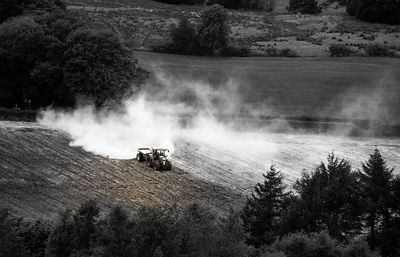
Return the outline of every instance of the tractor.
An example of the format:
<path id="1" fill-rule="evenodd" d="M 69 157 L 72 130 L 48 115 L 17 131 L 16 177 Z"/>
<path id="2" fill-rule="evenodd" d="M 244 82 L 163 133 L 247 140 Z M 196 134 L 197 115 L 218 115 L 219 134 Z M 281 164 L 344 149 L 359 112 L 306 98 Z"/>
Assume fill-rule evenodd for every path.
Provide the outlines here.
<path id="1" fill-rule="evenodd" d="M 172 165 L 170 161 L 168 160 L 167 156 L 168 149 L 160 148 L 138 148 L 138 152 L 136 157 L 137 161 L 142 162 L 148 162 L 149 167 L 151 167 L 158 171 L 163 170 L 170 170 L 172 169 Z"/>

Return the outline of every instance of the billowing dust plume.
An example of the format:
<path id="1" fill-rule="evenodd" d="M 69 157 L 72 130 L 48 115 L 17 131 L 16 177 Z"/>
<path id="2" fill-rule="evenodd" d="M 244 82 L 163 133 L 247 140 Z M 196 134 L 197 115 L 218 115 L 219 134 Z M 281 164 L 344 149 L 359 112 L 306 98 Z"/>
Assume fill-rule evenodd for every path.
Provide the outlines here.
<path id="1" fill-rule="evenodd" d="M 124 159 L 135 158 L 138 147 L 161 147 L 168 148 L 173 153 L 177 140 L 186 140 L 225 150 L 241 152 L 245 149 L 251 149 L 252 153 L 270 154 L 275 151 L 274 144 L 264 136 L 260 137 L 256 130 L 250 130 L 243 122 L 231 118 L 236 114 L 245 110 L 237 93 L 239 82 L 231 80 L 216 85 L 200 81 L 194 81 L 166 76 L 163 72 L 158 72 L 150 84 L 146 85 L 140 95 L 125 99 L 119 108 L 99 111 L 91 106 L 80 107 L 73 111 L 57 111 L 49 109 L 43 112 L 38 122 L 48 127 L 63 131 L 69 134 L 72 140 L 71 146 L 81 146 L 85 150 L 100 155 L 113 158 Z"/>

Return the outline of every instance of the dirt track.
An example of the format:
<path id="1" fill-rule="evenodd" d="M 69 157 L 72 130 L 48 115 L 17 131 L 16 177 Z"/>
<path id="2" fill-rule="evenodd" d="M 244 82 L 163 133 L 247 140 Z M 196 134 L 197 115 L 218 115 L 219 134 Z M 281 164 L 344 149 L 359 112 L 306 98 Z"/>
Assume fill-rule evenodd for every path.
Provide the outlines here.
<path id="1" fill-rule="evenodd" d="M 138 206 L 172 206 L 176 204 L 179 209 L 189 203 L 195 201 L 208 205 L 220 212 L 225 212 L 232 206 L 240 204 L 243 199 L 240 195 L 226 188 L 212 184 L 189 174 L 176 167 L 172 172 L 156 172 L 149 168 L 132 160 L 112 160 L 83 151 L 80 147 L 69 147 L 69 138 L 63 133 L 47 129 L 35 123 L 7 122 L 0 121 L 0 202 L 1 206 L 10 208 L 19 215 L 35 218 L 42 217 L 50 217 L 66 207 L 76 207 L 80 202 L 91 198 L 103 203 L 105 208 L 112 204 L 118 203 L 132 209 Z"/>

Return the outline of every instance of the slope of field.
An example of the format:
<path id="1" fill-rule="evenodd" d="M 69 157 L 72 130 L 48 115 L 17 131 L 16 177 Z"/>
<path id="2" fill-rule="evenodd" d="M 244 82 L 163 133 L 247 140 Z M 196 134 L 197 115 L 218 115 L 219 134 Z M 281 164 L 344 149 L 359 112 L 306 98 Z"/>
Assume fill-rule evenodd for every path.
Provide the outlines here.
<path id="1" fill-rule="evenodd" d="M 170 172 L 157 172 L 133 160 L 118 160 L 101 157 L 84 151 L 79 147 L 69 147 L 70 139 L 63 133 L 48 129 L 36 123 L 6 122 L 2 121 L 0 127 L 0 205 L 22 216 L 36 218 L 52 217 L 59 211 L 66 208 L 75 208 L 85 199 L 97 199 L 106 210 L 112 204 L 120 204 L 133 211 L 139 206 L 156 206 L 181 208 L 194 201 L 207 205 L 218 212 L 226 212 L 231 207 L 239 208 L 243 204 L 244 195 L 248 194 L 256 183 L 262 181 L 262 174 L 273 164 L 283 172 L 287 182 L 291 184 L 298 177 L 304 169 L 311 170 L 326 158 L 327 154 L 333 150 L 340 157 L 348 158 L 355 167 L 359 167 L 361 161 L 365 161 L 376 146 L 380 149 L 389 166 L 400 166 L 400 139 L 354 138 L 343 138 L 324 135 L 290 134 L 259 134 L 260 140 L 267 138 L 269 143 L 264 147 L 271 149 L 268 154 L 250 149 L 233 148 L 229 149 L 207 144 L 196 139 L 182 138 L 176 142 L 176 150 L 172 157 L 175 168 Z M 237 134 L 228 135 L 227 140 L 240 140 Z"/>
<path id="2" fill-rule="evenodd" d="M 135 160 L 117 160 L 100 157 L 84 151 L 78 147 L 69 147 L 70 139 L 63 133 L 47 129 L 35 123 L 8 122 L 0 121 L 0 207 L 6 207 L 25 217 L 38 218 L 52 217 L 65 208 L 76 208 L 83 200 L 94 199 L 100 202 L 105 209 L 112 204 L 119 204 L 133 210 L 139 206 L 184 207 L 190 203 L 197 202 L 204 204 L 219 212 L 226 212 L 231 207 L 240 205 L 244 199 L 238 193 L 228 189 L 197 178 L 178 168 L 174 168 L 172 172 L 156 172 L 142 164 L 138 164 Z"/>
<path id="3" fill-rule="evenodd" d="M 274 134 L 266 133 L 256 135 L 262 140 L 270 141 L 265 147 L 271 149 L 267 153 L 263 151 L 254 151 L 254 149 L 243 149 L 239 147 L 228 149 L 221 149 L 215 146 L 197 142 L 184 140 L 178 142 L 172 159 L 187 171 L 211 182 L 237 190 L 241 192 L 250 193 L 254 185 L 262 180 L 262 174 L 269 170 L 271 165 L 275 165 L 276 169 L 281 170 L 290 188 L 294 181 L 299 178 L 304 170 L 311 172 L 322 162 L 326 162 L 327 155 L 333 152 L 337 157 L 347 159 L 354 169 L 361 169 L 361 163 L 366 161 L 377 146 L 390 167 L 395 167 L 395 172 L 400 175 L 400 139 L 368 138 L 354 138 L 325 135 L 303 134 Z M 228 139 L 233 140 L 239 140 L 240 135 L 231 134 Z"/>
<path id="4" fill-rule="evenodd" d="M 396 54 L 400 57 L 400 26 L 393 26 L 382 24 L 373 24 L 359 21 L 347 15 L 344 9 L 327 8 L 321 15 L 306 15 L 288 14 L 285 8 L 288 4 L 288 0 L 278 0 L 276 4 L 276 10 L 272 13 L 256 11 L 229 10 L 229 23 L 231 28 L 230 39 L 231 44 L 250 47 L 253 52 L 260 55 L 265 55 L 267 49 L 272 47 L 278 49 L 289 48 L 296 51 L 299 56 L 329 56 L 329 46 L 334 43 L 345 44 L 350 47 L 359 55 L 366 55 L 362 45 L 369 44 L 381 44 L 397 50 Z M 87 18 L 94 27 L 102 29 L 106 28 L 118 34 L 125 42 L 129 46 L 135 49 L 150 51 L 153 47 L 170 41 L 170 31 L 171 25 L 176 25 L 181 18 L 185 17 L 193 23 L 199 22 L 200 12 L 206 7 L 201 5 L 195 6 L 166 4 L 150 0 L 119 0 L 115 1 L 103 0 L 86 0 L 82 1 L 67 0 L 68 9 L 83 18 Z"/>
<path id="5" fill-rule="evenodd" d="M 372 127 L 375 120 L 379 125 L 388 124 L 400 124 L 400 60 L 388 58 L 325 58 L 313 59 L 301 58 L 297 59 L 283 58 L 215 58 L 169 55 L 136 52 L 140 64 L 155 74 L 165 73 L 165 77 L 172 77 L 192 81 L 199 80 L 210 84 L 217 89 L 221 84 L 228 85 L 227 94 L 236 89 L 235 96 L 232 100 L 237 105 L 250 106 L 252 114 L 268 116 L 301 117 L 332 118 L 356 120 L 369 120 Z"/>

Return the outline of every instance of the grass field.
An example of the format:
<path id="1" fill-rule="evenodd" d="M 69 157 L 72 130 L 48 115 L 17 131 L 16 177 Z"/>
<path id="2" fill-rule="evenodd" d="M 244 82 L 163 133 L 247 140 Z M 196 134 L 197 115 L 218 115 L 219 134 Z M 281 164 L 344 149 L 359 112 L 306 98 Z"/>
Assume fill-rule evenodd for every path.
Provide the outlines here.
<path id="1" fill-rule="evenodd" d="M 216 58 L 164 55 L 137 52 L 136 56 L 141 64 L 155 74 L 162 72 L 174 77 L 185 79 L 205 81 L 215 86 L 222 84 L 229 85 L 228 81 L 233 81 L 232 90 L 236 90 L 234 101 L 243 106 L 250 106 L 251 111 L 259 115 L 270 116 L 330 118 L 357 120 L 370 120 L 371 124 L 375 123 L 392 125 L 400 123 L 400 60 L 384 58 L 346 58 L 342 59 L 328 58 L 311 59 L 303 58 L 299 59 L 271 58 Z"/>

